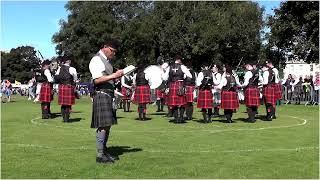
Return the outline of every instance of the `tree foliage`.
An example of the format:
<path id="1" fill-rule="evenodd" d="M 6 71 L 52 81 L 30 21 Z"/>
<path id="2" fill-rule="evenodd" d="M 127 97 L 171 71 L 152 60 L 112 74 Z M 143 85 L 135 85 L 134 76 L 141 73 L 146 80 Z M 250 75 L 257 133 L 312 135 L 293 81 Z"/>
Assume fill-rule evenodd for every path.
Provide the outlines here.
<path id="1" fill-rule="evenodd" d="M 23 83 L 29 81 L 33 76 L 33 71 L 40 68 L 40 64 L 41 62 L 40 58 L 37 57 L 36 53 L 37 51 L 33 48 L 35 47 L 27 46 L 22 46 L 20 47 L 14 48 L 9 51 L 11 52 L 1 52 L 1 75 L 2 79 L 9 79 L 12 83 L 12 81 L 16 80 Z"/>
<path id="2" fill-rule="evenodd" d="M 293 55 L 297 56 L 307 62 L 318 62 L 319 58 L 319 1 L 287 1 L 281 3 L 280 8 L 274 10 L 275 15 L 270 17 L 268 23 L 271 29 L 269 41 L 269 49 L 274 52 L 270 52 L 272 58 L 278 57 L 278 59 L 283 59 L 289 52 Z"/>
<path id="3" fill-rule="evenodd" d="M 219 2 L 209 1 L 205 2 L 195 1 L 159 1 L 149 2 L 130 1 L 121 2 L 117 1 L 101 2 L 76 2 L 72 1 L 67 3 L 65 7 L 70 12 L 67 21 L 60 21 L 61 29 L 53 36 L 53 40 L 57 45 L 56 47 L 58 54 L 72 54 L 75 58 L 79 72 L 84 76 L 91 76 L 88 72 L 88 64 L 92 56 L 98 51 L 99 47 L 106 38 L 113 37 L 118 38 L 122 43 L 120 50 L 117 54 L 118 64 L 115 66 L 123 66 L 129 63 L 135 64 L 140 63 L 155 63 L 158 56 L 161 55 L 167 59 L 173 58 L 175 54 L 179 54 L 188 59 L 192 59 L 194 65 L 199 67 L 202 62 L 206 61 L 233 65 L 236 66 L 241 58 L 245 62 L 257 62 L 261 46 L 260 32 L 263 25 L 262 15 L 263 11 L 256 2 Z"/>

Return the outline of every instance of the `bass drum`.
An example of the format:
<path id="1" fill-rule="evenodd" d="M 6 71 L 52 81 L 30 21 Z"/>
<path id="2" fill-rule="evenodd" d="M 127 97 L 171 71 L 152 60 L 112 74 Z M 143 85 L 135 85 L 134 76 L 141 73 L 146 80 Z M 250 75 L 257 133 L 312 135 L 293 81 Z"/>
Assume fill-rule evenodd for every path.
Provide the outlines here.
<path id="1" fill-rule="evenodd" d="M 150 86 L 150 89 L 155 89 L 159 87 L 162 83 L 163 79 L 162 81 L 162 74 L 164 73 L 162 69 L 159 66 L 155 65 L 151 65 L 146 68 L 145 68 L 144 72 L 149 79 L 148 81 Z"/>

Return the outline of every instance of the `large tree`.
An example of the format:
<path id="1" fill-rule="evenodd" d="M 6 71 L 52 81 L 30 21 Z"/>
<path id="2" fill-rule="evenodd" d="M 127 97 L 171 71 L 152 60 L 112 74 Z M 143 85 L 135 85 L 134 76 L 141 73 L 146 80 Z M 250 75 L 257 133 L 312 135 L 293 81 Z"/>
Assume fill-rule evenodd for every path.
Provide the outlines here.
<path id="1" fill-rule="evenodd" d="M 140 2 L 136 1 L 122 2 L 67 2 L 66 7 L 69 11 L 68 21 L 61 21 L 61 30 L 53 36 L 53 42 L 57 43 L 57 49 L 59 54 L 72 54 L 77 62 L 76 66 L 82 75 L 89 77 L 88 66 L 89 61 L 93 54 L 99 49 L 99 45 L 108 37 L 116 37 L 122 42 L 122 46 L 116 56 L 120 60 L 118 66 L 123 66 L 129 63 L 135 64 L 148 62 L 153 64 L 161 53 L 165 59 L 173 58 L 175 54 L 179 54 L 188 59 L 192 59 L 194 65 L 199 66 L 204 61 L 221 63 L 233 65 L 237 65 L 241 58 L 245 62 L 256 62 L 259 57 L 259 52 L 261 48 L 260 32 L 263 24 L 262 17 L 263 9 L 260 8 L 256 2 L 199 2 L 177 1 L 161 2 L 157 1 L 153 2 Z"/>
<path id="2" fill-rule="evenodd" d="M 34 71 L 40 68 L 40 65 L 41 61 L 39 57 L 37 57 L 37 51 L 33 48 L 35 47 L 27 46 L 22 46 L 20 47 L 14 48 L 9 51 L 11 52 L 1 52 L 1 75 L 2 79 L 8 79 L 11 81 L 17 80 L 23 83 L 28 81 L 29 80 L 33 77 L 33 71 Z"/>
<path id="3" fill-rule="evenodd" d="M 269 37 L 269 51 L 270 49 L 269 57 L 277 61 L 283 61 L 288 54 L 291 54 L 300 58 L 308 62 L 319 62 L 319 1 L 287 1 L 281 3 L 280 8 L 274 10 L 275 15 L 270 17 L 268 23 L 271 29 Z"/>

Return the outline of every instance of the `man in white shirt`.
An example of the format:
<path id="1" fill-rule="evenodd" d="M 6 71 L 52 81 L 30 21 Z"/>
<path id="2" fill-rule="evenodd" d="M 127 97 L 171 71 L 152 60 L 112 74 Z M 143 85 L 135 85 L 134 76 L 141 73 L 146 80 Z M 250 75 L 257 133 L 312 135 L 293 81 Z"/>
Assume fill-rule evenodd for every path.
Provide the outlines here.
<path id="1" fill-rule="evenodd" d="M 93 106 L 91 128 L 97 128 L 96 133 L 97 154 L 96 159 L 96 163 L 113 163 L 117 158 L 113 157 L 107 153 L 107 148 L 106 146 L 110 131 L 111 126 L 116 123 L 116 112 L 113 105 L 114 89 L 114 80 L 119 77 L 123 76 L 123 70 L 119 70 L 113 73 L 113 68 L 110 62 L 113 58 L 119 45 L 118 41 L 114 39 L 108 39 L 101 47 L 100 51 L 92 58 L 89 65 L 90 73 L 91 73 L 94 85 Z"/>
<path id="2" fill-rule="evenodd" d="M 40 77 L 39 82 L 41 82 L 42 83 L 40 91 L 39 101 L 41 101 L 42 117 L 42 119 L 50 119 L 51 117 L 50 105 L 52 100 L 53 100 L 53 96 L 52 92 L 53 86 L 53 78 L 51 74 L 49 66 L 50 66 L 50 62 L 49 60 L 45 60 L 42 64 L 42 68 Z"/>

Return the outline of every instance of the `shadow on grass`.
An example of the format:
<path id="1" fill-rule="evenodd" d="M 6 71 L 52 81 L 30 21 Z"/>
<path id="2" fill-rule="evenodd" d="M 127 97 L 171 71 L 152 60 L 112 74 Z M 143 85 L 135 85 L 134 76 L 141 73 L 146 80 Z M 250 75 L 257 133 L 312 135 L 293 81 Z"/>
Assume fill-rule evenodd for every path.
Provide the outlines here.
<path id="1" fill-rule="evenodd" d="M 148 117 L 144 120 L 140 120 L 143 121 L 147 121 L 152 120 L 152 118 L 148 118 Z M 136 118 L 134 119 L 140 121 L 139 118 Z"/>
<path id="2" fill-rule="evenodd" d="M 77 122 L 81 122 L 79 121 L 83 118 L 73 118 L 68 120 L 70 121 L 68 122 L 72 123 Z"/>
<path id="3" fill-rule="evenodd" d="M 150 113 L 149 115 L 167 115 L 167 113 L 165 112 L 158 112 L 154 113 Z"/>
<path id="4" fill-rule="evenodd" d="M 138 152 L 143 150 L 140 148 L 132 148 L 129 146 L 112 146 L 107 148 L 107 152 L 113 156 L 119 157 L 119 156 L 124 154 L 125 153 Z"/>

